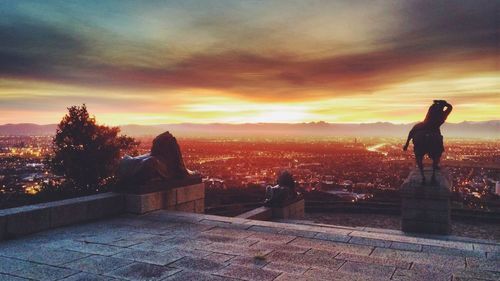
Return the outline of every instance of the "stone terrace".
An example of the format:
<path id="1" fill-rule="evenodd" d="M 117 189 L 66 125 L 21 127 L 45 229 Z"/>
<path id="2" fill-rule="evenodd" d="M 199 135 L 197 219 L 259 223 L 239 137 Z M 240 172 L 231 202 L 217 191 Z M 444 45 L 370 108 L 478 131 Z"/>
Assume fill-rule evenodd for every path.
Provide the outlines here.
<path id="1" fill-rule="evenodd" d="M 500 244 L 487 241 L 448 236 L 408 236 L 398 231 L 367 228 L 353 228 L 325 225 L 304 225 L 261 221 L 168 211 L 157 211 L 141 216 L 127 215 L 90 223 L 55 229 L 14 240 L 0 241 L 0 280 L 234 280 L 442 280 L 500 280 Z"/>

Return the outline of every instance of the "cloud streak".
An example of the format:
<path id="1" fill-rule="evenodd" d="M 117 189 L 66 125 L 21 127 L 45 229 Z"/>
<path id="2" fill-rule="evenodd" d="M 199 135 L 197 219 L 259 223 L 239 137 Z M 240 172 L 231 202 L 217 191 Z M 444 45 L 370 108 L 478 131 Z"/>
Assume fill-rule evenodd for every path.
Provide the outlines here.
<path id="1" fill-rule="evenodd" d="M 499 24 L 496 15 L 498 8 L 496 1 L 447 1 L 413 1 L 343 2 L 315 1 L 308 5 L 297 3 L 288 6 L 276 1 L 262 4 L 252 2 L 230 3 L 222 1 L 216 3 L 192 2 L 139 5 L 133 2 L 116 2 L 119 13 L 110 12 L 113 5 L 103 5 L 89 1 L 86 5 L 68 4 L 68 16 L 62 13 L 66 5 L 63 1 L 56 4 L 37 2 L 5 8 L 0 21 L 0 79 L 64 85 L 96 91 L 122 91 L 124 100 L 133 95 L 164 98 L 170 93 L 186 92 L 196 95 L 203 90 L 252 102 L 281 102 L 319 101 L 327 99 L 374 94 L 410 81 L 459 78 L 471 76 L 499 74 L 498 44 Z M 20 106 L 20 101 L 10 100 L 8 104 Z M 160 12 L 168 13 L 168 18 L 158 17 Z M 73 97 L 66 102 L 79 101 Z"/>

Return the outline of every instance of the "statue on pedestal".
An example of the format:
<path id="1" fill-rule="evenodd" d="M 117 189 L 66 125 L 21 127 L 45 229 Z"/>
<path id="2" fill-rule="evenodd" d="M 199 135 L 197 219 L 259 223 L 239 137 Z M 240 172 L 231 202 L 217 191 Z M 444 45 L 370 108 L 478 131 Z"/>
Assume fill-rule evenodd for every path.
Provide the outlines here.
<path id="1" fill-rule="evenodd" d="M 279 176 L 277 180 L 277 185 L 273 186 L 267 186 L 265 198 L 264 205 L 270 207 L 282 207 L 297 200 L 299 196 L 295 189 L 295 182 L 292 175 L 287 171 L 283 171 Z"/>
<path id="2" fill-rule="evenodd" d="M 154 139 L 150 153 L 134 157 L 126 155 L 120 162 L 117 175 L 120 185 L 125 187 L 134 191 L 140 191 L 146 186 L 150 186 L 154 183 L 162 183 L 174 181 L 181 181 L 186 179 L 201 178 L 186 168 L 182 156 L 179 146 L 175 137 L 167 131 L 159 135 Z"/>
<path id="3" fill-rule="evenodd" d="M 431 105 L 423 122 L 417 123 L 410 131 L 405 145 L 402 150 L 406 151 L 409 145 L 410 140 L 413 140 L 414 148 L 414 152 L 417 164 L 420 170 L 422 178 L 422 184 L 426 183 L 423 166 L 423 157 L 427 154 L 433 161 L 433 171 L 431 181 L 432 184 L 436 184 L 435 171 L 439 169 L 439 163 L 441 156 L 444 151 L 443 137 L 441 134 L 440 127 L 446 120 L 452 109 L 452 105 L 443 100 L 434 100 L 433 104 Z"/>

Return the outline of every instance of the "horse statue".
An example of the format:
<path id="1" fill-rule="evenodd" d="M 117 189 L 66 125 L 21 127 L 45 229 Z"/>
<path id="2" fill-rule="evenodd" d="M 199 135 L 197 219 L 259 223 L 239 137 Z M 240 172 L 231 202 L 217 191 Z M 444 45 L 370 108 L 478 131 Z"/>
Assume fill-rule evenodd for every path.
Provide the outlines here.
<path id="1" fill-rule="evenodd" d="M 134 157 L 126 155 L 120 162 L 117 173 L 119 184 L 129 189 L 140 189 L 149 184 L 156 182 L 162 182 L 196 177 L 200 177 L 186 168 L 182 156 L 179 146 L 175 137 L 167 131 L 157 136 L 153 141 L 150 153 Z"/>
<path id="2" fill-rule="evenodd" d="M 433 160 L 431 184 L 436 184 L 435 171 L 439 169 L 439 164 L 441 156 L 444 151 L 443 137 L 441 134 L 440 127 L 446 120 L 452 109 L 452 105 L 443 100 L 434 100 L 434 103 L 431 105 L 423 122 L 417 123 L 410 131 L 405 145 L 402 150 L 406 151 L 409 145 L 410 140 L 413 140 L 415 158 L 422 177 L 422 184 L 426 184 L 423 166 L 423 159 L 426 154 Z"/>

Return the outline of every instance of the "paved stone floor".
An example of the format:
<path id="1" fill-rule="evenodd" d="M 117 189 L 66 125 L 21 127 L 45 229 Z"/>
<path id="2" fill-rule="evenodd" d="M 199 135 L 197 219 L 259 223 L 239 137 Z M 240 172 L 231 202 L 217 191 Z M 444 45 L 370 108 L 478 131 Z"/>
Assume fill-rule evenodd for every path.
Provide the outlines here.
<path id="1" fill-rule="evenodd" d="M 247 220 L 243 219 L 164 211 L 160 211 L 141 216 L 127 215 L 90 223 L 60 228 L 36 234 L 19 239 L 0 242 L 0 280 L 216 280 L 295 280 L 454 280 L 500 280 L 500 244 L 490 241 L 448 236 L 410 236 L 394 230 L 317 225 L 305 225 Z"/>

